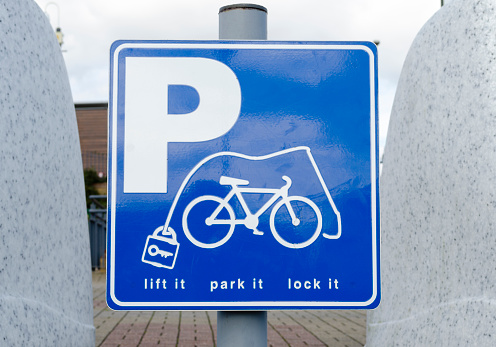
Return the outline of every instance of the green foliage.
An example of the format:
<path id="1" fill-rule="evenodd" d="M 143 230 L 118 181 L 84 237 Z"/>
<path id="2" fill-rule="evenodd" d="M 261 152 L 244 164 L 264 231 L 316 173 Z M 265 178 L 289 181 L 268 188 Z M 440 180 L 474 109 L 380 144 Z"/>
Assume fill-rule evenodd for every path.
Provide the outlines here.
<path id="1" fill-rule="evenodd" d="M 92 168 L 86 168 L 88 169 L 84 169 L 84 176 L 85 186 L 86 198 L 87 208 L 91 207 L 90 206 L 91 200 L 90 202 L 89 196 L 93 195 L 97 195 L 99 194 L 95 187 L 93 186 L 97 183 L 101 183 L 106 182 L 107 178 L 105 177 L 99 177 L 96 171 Z"/>

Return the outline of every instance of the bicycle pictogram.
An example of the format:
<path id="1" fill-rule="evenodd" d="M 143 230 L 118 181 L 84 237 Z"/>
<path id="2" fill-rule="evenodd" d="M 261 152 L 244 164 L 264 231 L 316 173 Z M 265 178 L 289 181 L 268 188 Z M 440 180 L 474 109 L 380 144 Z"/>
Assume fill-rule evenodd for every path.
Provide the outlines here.
<path id="1" fill-rule="evenodd" d="M 316 204 L 311 200 L 302 196 L 289 196 L 289 189 L 293 181 L 286 175 L 281 178 L 287 183 L 279 189 L 239 187 L 249 185 L 249 181 L 225 176 L 221 176 L 219 184 L 232 186 L 230 192 L 223 198 L 211 195 L 200 196 L 189 203 L 184 211 L 182 222 L 184 233 L 191 242 L 200 248 L 216 248 L 227 242 L 233 235 L 236 225 L 242 225 L 252 230 L 254 235 L 264 235 L 262 231 L 258 230 L 260 216 L 273 205 L 270 215 L 270 230 L 277 241 L 282 245 L 289 248 L 303 248 L 313 243 L 319 235 L 322 229 L 322 215 Z M 308 235 L 308 239 L 292 242 L 283 237 L 281 231 L 284 227 L 278 225 L 283 218 L 279 215 L 288 213 L 293 227 L 307 227 L 306 224 L 311 223 L 312 232 Z M 252 213 L 245 200 L 243 194 L 272 194 L 271 198 L 256 212 Z M 217 241 L 207 243 L 198 240 L 200 233 L 212 232 L 226 234 Z M 204 220 L 204 224 L 189 223 L 189 216 L 196 213 L 204 213 L 213 210 Z M 237 198 L 246 217 L 237 219 L 234 210 L 230 203 L 233 197 Z M 226 211 L 223 217 L 219 217 L 222 211 Z M 298 215 L 305 212 L 304 216 Z"/>
<path id="2" fill-rule="evenodd" d="M 300 154 L 300 159 L 309 163 L 322 192 L 319 204 L 306 196 L 290 195 L 289 191 L 293 183 L 289 175 L 275 176 L 271 184 L 277 186 L 277 176 L 285 182 L 278 188 L 267 188 L 249 187 L 249 180 L 224 175 L 210 178 L 222 187 L 231 187 L 224 197 L 213 195 L 201 195 L 188 202 L 183 210 L 178 215 L 176 229 L 181 226 L 186 237 L 195 246 L 206 249 L 212 249 L 222 246 L 232 237 L 237 226 L 244 226 L 257 236 L 263 236 L 265 231 L 258 229 L 268 228 L 277 242 L 283 246 L 292 249 L 301 249 L 314 243 L 321 234 L 324 238 L 333 240 L 341 237 L 341 218 L 317 165 L 308 147 L 300 146 L 261 156 L 251 156 L 234 152 L 223 152 L 215 153 L 201 160 L 186 176 L 176 194 L 164 225 L 159 227 L 147 239 L 141 261 L 157 267 L 173 269 L 178 252 L 179 244 L 176 231 L 171 225 L 171 220 L 179 200 L 194 176 L 202 168 L 215 160 L 228 158 L 258 163 L 285 156 Z M 270 195 L 257 209 L 250 205 L 256 211 L 252 212 L 245 196 L 251 194 Z M 326 208 L 329 216 L 329 207 L 338 221 L 335 229 L 326 229 L 323 214 Z M 225 189 L 214 189 L 212 194 L 224 195 Z M 270 209 L 267 223 L 266 213 Z"/>

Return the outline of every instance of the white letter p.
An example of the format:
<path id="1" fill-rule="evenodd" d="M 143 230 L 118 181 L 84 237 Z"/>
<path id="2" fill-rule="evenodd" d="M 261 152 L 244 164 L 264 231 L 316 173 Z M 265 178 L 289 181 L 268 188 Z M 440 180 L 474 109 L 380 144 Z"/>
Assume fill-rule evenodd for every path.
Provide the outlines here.
<path id="1" fill-rule="evenodd" d="M 224 64 L 215 60 L 202 58 L 166 57 L 126 57 L 125 90 L 125 120 L 124 163 L 124 193 L 167 193 L 168 162 L 167 147 L 169 142 L 196 142 L 207 141 L 221 136 L 228 132 L 236 122 L 239 115 L 241 104 L 241 90 L 234 72 Z M 169 86 L 188 86 L 197 92 L 199 97 L 198 107 L 191 112 L 182 114 L 168 109 L 172 104 L 168 98 Z"/>

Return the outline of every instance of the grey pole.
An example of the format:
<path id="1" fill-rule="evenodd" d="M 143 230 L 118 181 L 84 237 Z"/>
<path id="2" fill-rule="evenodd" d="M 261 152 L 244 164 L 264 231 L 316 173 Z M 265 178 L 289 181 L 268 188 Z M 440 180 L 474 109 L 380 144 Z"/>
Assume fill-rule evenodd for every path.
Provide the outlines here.
<path id="1" fill-rule="evenodd" d="M 235 4 L 221 7 L 219 11 L 219 39 L 224 40 L 267 40 L 267 9 L 263 6 L 251 4 Z"/>
<path id="2" fill-rule="evenodd" d="M 217 346 L 222 347 L 235 346 L 240 347 L 267 346 L 267 311 L 218 311 L 217 316 Z M 219 39 L 224 40 L 267 40 L 267 9 L 262 6 L 251 4 L 235 4 L 226 6 L 220 8 L 219 13 Z"/>
<path id="3" fill-rule="evenodd" d="M 217 316 L 217 347 L 229 347 L 233 346 L 240 347 L 259 347 L 267 346 L 267 311 L 218 311 Z"/>

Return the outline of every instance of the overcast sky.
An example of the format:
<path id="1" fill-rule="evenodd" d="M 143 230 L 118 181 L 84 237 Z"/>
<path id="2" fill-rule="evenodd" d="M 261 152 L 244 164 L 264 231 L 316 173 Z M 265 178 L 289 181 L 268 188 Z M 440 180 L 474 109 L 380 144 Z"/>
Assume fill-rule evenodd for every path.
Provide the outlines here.
<path id="1" fill-rule="evenodd" d="M 53 27 L 60 26 L 64 35 L 63 50 L 75 102 L 107 102 L 109 81 L 109 50 L 112 43 L 120 39 L 190 39 L 213 40 L 218 39 L 218 11 L 220 7 L 239 2 L 233 1 L 207 0 L 61 0 L 55 1 L 35 0 L 42 10 L 47 12 Z M 380 40 L 379 51 L 379 96 L 380 144 L 381 152 L 385 143 L 388 123 L 397 83 L 403 62 L 414 37 L 423 25 L 440 7 L 440 0 L 308 0 L 304 1 L 286 0 L 260 0 L 253 3 L 265 6 L 268 10 L 268 40 L 345 41 L 369 41 Z"/>

